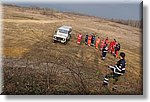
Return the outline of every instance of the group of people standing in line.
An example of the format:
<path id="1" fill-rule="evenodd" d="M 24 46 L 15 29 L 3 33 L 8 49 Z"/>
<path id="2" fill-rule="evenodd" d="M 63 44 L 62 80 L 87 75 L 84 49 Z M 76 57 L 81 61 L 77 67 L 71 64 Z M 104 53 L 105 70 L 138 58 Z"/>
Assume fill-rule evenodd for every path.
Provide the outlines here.
<path id="1" fill-rule="evenodd" d="M 97 37 L 93 34 L 95 33 L 93 33 L 89 35 L 87 34 L 86 33 L 85 40 L 85 44 L 89 46 L 95 46 L 96 49 L 100 49 L 101 52 L 102 50 L 102 60 L 104 60 L 107 54 L 107 52 L 112 53 L 110 54 L 114 55 L 114 57 L 118 58 L 118 56 L 120 48 L 120 43 L 115 40 L 117 39 L 115 39 L 112 41 L 109 40 L 108 37 L 105 39 L 104 38 L 100 39 L 100 37 L 95 38 Z M 81 44 L 82 36 L 83 36 L 81 33 L 78 35 L 77 44 Z"/>
<path id="2" fill-rule="evenodd" d="M 111 41 L 108 38 L 108 36 L 106 39 L 102 38 L 104 39 L 100 39 L 100 37 L 95 38 L 97 37 L 93 34 L 95 33 L 93 33 L 89 35 L 87 34 L 86 33 L 85 40 L 85 44 L 89 46 L 95 46 L 96 49 L 100 49 L 101 52 L 102 50 L 102 60 L 104 60 L 106 56 L 107 52 L 109 52 L 113 55 L 115 56 L 113 57 L 119 58 L 119 62 L 118 60 L 117 63 L 113 66 L 108 66 L 109 69 L 111 69 L 112 73 L 106 74 L 103 81 L 103 86 L 108 86 L 109 80 L 111 78 L 113 78 L 115 80 L 113 84 L 114 84 L 113 90 L 116 90 L 117 88 L 116 82 L 118 81 L 118 77 L 122 76 L 123 74 L 124 76 L 126 63 L 125 58 L 125 54 L 124 52 L 120 52 L 120 55 L 119 52 L 120 48 L 120 43 L 115 40 L 117 39 L 115 39 Z M 81 44 L 83 34 L 82 36 L 81 32 L 78 36 L 77 40 L 77 44 Z M 119 53 L 119 56 L 118 55 Z"/>

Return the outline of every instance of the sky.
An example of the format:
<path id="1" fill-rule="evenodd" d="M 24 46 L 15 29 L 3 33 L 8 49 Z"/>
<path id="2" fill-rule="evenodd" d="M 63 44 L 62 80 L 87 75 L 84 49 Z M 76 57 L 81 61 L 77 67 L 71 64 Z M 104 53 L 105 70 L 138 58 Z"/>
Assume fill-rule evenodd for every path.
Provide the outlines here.
<path id="1" fill-rule="evenodd" d="M 46 7 L 55 9 L 59 11 L 76 12 L 98 17 L 107 18 L 111 19 L 112 18 L 118 19 L 122 19 L 129 20 L 127 19 L 137 20 L 141 19 L 141 17 L 140 13 L 141 9 L 140 4 L 141 0 L 83 0 L 81 1 L 83 2 L 79 2 L 80 0 L 45 0 L 1 0 L 3 4 L 4 3 L 10 3 L 23 6 L 31 6 Z M 82 1 L 87 1 L 85 2 Z"/>

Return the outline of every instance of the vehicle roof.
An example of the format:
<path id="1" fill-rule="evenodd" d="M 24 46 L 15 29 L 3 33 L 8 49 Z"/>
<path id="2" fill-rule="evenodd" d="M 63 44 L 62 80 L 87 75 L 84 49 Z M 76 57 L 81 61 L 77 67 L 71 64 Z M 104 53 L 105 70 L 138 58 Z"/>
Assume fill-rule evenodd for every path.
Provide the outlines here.
<path id="1" fill-rule="evenodd" d="M 62 29 L 70 31 L 69 30 L 73 28 L 70 26 L 62 26 L 58 29 Z"/>

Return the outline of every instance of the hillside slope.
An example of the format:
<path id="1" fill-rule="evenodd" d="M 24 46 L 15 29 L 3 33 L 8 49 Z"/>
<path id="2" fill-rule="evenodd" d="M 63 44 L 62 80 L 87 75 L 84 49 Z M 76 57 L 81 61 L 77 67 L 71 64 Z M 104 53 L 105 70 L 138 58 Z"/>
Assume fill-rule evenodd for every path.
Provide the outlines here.
<path id="1" fill-rule="evenodd" d="M 84 16 L 64 13 L 59 12 L 51 10 L 46 11 L 41 9 L 35 9 L 12 6 L 3 6 L 3 58 L 4 80 L 3 94 L 105 94 L 143 94 L 142 73 L 142 30 L 138 28 L 133 27 L 116 23 L 93 17 Z M 126 63 L 127 61 L 126 73 L 124 76 L 120 77 L 118 90 L 112 92 L 112 79 L 108 88 L 102 87 L 103 77 L 111 71 L 106 66 L 115 64 L 118 59 L 114 58 L 111 54 L 108 54 L 106 60 L 104 61 L 101 60 L 101 52 L 93 47 L 89 47 L 84 44 L 84 39 L 83 40 L 81 45 L 76 45 L 77 37 L 78 33 L 83 33 L 83 39 L 86 32 L 88 33 L 95 32 L 97 36 L 100 36 L 100 38 L 104 38 L 108 37 L 112 40 L 115 38 L 121 45 L 121 51 L 124 51 L 126 54 Z M 53 43 L 52 37 L 56 29 L 62 25 L 68 25 L 73 27 L 73 34 L 71 39 L 66 45 L 58 43 Z"/>

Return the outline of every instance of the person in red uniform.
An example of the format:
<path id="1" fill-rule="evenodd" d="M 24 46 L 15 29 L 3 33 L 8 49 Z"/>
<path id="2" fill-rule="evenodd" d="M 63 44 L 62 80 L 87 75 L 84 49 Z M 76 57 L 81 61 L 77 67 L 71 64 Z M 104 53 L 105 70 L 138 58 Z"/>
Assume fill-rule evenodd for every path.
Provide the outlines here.
<path id="1" fill-rule="evenodd" d="M 102 50 L 105 45 L 105 42 L 103 38 L 101 41 L 100 50 Z"/>
<path id="2" fill-rule="evenodd" d="M 109 41 L 108 36 L 105 40 L 105 44 L 108 45 Z"/>
<path id="3" fill-rule="evenodd" d="M 108 53 L 109 51 L 109 54 L 112 50 L 113 45 L 113 41 L 111 41 L 109 45 Z"/>
<path id="4" fill-rule="evenodd" d="M 114 54 L 115 54 L 115 48 L 117 41 L 116 43 L 116 39 L 115 38 L 112 44 L 112 48 L 111 53 Z"/>
<path id="5" fill-rule="evenodd" d="M 98 49 L 98 46 L 100 42 L 100 38 L 98 37 L 96 41 L 96 45 L 95 48 Z"/>
<path id="6" fill-rule="evenodd" d="M 81 32 L 78 36 L 77 44 L 80 44 L 82 39 L 82 35 Z"/>
<path id="7" fill-rule="evenodd" d="M 91 34 L 88 38 L 88 46 L 92 45 L 91 44 L 92 35 Z"/>

